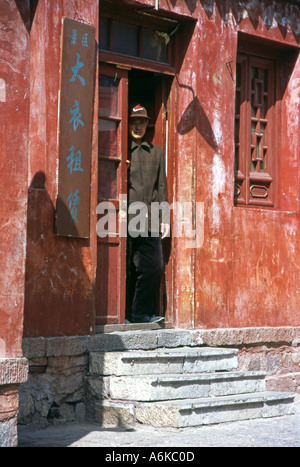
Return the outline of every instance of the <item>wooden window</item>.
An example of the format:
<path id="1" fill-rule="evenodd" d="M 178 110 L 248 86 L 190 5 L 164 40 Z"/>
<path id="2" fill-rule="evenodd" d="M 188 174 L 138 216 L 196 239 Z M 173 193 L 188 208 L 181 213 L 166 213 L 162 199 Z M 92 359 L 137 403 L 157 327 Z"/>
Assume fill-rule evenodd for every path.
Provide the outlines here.
<path id="1" fill-rule="evenodd" d="M 137 25 L 119 21 L 113 20 L 111 21 L 112 35 L 112 51 L 120 54 L 132 56 L 136 57 L 139 56 L 139 29 Z"/>
<path id="2" fill-rule="evenodd" d="M 119 116 L 118 103 L 118 97 L 119 81 L 109 77 L 100 76 L 99 81 L 99 118 L 98 122 L 99 140 L 99 166 L 101 166 L 101 171 L 99 171 L 98 199 L 116 199 L 118 195 L 117 185 L 118 183 L 118 167 L 121 159 L 118 153 L 118 134 L 119 124 L 121 120 Z"/>
<path id="3" fill-rule="evenodd" d="M 276 175 L 277 158 L 276 133 L 276 79 L 277 61 L 242 53 L 238 53 L 237 58 L 236 81 L 235 141 L 235 204 L 241 206 L 275 207 L 276 188 L 278 181 Z"/>
<path id="4" fill-rule="evenodd" d="M 169 64 L 170 60 L 169 47 L 170 37 L 168 34 L 168 29 L 162 28 L 155 29 L 124 21 L 116 20 L 111 18 L 100 16 L 100 33 L 99 46 L 100 50 L 113 52 L 114 53 L 142 59 L 149 60 L 164 64 Z"/>
<path id="5" fill-rule="evenodd" d="M 134 63 L 134 60 L 138 61 L 139 68 L 147 68 L 151 62 L 173 71 L 173 63 L 174 59 L 172 51 L 175 47 L 173 45 L 178 25 L 177 21 L 167 20 L 157 20 L 156 23 L 145 23 L 144 17 L 141 23 L 138 18 L 130 19 L 121 17 L 100 15 L 100 24 L 99 43 L 100 57 L 101 61 L 105 61 L 122 63 L 126 57 L 129 64 Z"/>

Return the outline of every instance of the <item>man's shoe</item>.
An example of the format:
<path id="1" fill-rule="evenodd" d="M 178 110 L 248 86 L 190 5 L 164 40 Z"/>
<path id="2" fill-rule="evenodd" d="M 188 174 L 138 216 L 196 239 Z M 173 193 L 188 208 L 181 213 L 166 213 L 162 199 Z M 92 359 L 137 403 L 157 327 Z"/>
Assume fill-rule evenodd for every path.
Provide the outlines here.
<path id="1" fill-rule="evenodd" d="M 154 323 L 159 323 L 164 321 L 165 319 L 165 318 L 161 316 L 156 316 L 154 315 L 150 317 L 150 322 L 152 323 L 156 322 Z"/>

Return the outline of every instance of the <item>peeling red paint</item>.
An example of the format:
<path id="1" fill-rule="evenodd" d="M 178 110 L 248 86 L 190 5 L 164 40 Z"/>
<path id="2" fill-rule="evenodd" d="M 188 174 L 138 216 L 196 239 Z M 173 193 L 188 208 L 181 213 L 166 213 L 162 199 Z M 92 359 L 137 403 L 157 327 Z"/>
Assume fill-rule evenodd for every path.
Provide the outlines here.
<path id="1" fill-rule="evenodd" d="M 82 240 L 59 238 L 54 233 L 57 186 L 56 178 L 57 162 L 57 129 L 61 19 L 65 16 L 98 25 L 98 9 L 97 2 L 82 1 L 77 2 L 63 1 L 39 2 L 35 14 L 30 36 L 31 46 L 31 100 L 29 185 L 28 200 L 28 220 L 27 243 L 24 336 L 83 335 L 93 333 L 95 328 L 95 315 L 94 292 L 96 249 L 96 230 L 91 228 L 92 234 L 90 240 Z M 94 206 L 92 210 L 91 221 L 93 226 L 96 201 L 95 178 L 92 182 L 92 202 Z M 95 175 L 95 149 L 94 145 L 92 170 Z"/>
<path id="2" fill-rule="evenodd" d="M 0 110 L 1 144 L 0 175 L 1 173 L 0 204 L 1 230 L 0 283 L 0 356 L 22 356 L 22 340 L 24 289 L 25 254 L 26 238 L 27 206 L 28 121 L 29 117 L 29 69 L 28 64 L 29 44 L 27 31 L 14 2 L 2 2 L 1 6 L 0 27 L 0 73 L 1 87 Z"/>
<path id="3" fill-rule="evenodd" d="M 169 298 L 168 318 L 179 327 L 191 327 L 300 326 L 299 224 L 299 185 L 300 59 L 289 64 L 290 74 L 286 78 L 284 95 L 281 104 L 281 126 L 278 204 L 275 209 L 233 207 L 235 72 L 238 34 L 242 32 L 252 37 L 271 41 L 277 47 L 299 47 L 300 39 L 298 6 L 293 2 L 268 1 L 159 0 L 160 13 L 185 20 L 196 19 L 185 55 L 173 83 L 171 99 L 169 136 L 173 171 L 172 180 L 174 191 L 173 201 L 203 202 L 205 210 L 204 244 L 196 249 L 187 248 L 187 239 L 173 238 L 170 262 L 173 296 Z M 95 111 L 92 174 L 91 237 L 89 241 L 58 239 L 53 232 L 57 187 L 57 124 L 61 20 L 63 16 L 86 21 L 98 27 L 98 3 L 85 0 L 39 1 L 30 28 L 24 5 L 18 11 L 16 2 L 4 2 L 5 10 L 1 11 L 0 50 L 0 114 L 2 141 L 1 173 L 3 182 L 1 193 L 2 270 L 7 272 L 1 276 L 0 354 L 21 354 L 25 260 L 26 254 L 25 325 L 24 336 L 90 334 L 95 330 L 95 299 L 94 295 L 97 253 L 96 222 L 97 188 L 97 107 Z M 130 1 L 125 5 L 154 5 L 152 0 Z"/>
<path id="4" fill-rule="evenodd" d="M 299 18 L 296 5 L 285 6 L 280 3 L 274 10 L 270 2 L 258 2 L 250 7 L 246 2 L 216 2 L 198 2 L 197 13 L 201 19 L 191 42 L 198 40 L 197 47 L 191 43 L 178 77 L 181 84 L 190 84 L 199 103 L 193 110 L 194 114 L 189 115 L 190 121 L 197 122 L 197 126 L 187 125 L 187 134 L 177 136 L 175 196 L 188 200 L 193 198 L 193 191 L 196 186 L 196 201 L 205 202 L 205 241 L 203 247 L 192 252 L 185 251 L 182 242 L 173 251 L 176 274 L 174 304 L 177 323 L 184 327 L 196 326 L 209 328 L 226 327 L 299 325 L 300 274 L 297 259 L 299 252 L 299 113 L 300 109 L 299 92 L 299 57 L 290 78 L 282 101 L 282 130 L 280 160 L 280 205 L 274 210 L 233 208 L 234 108 L 235 85 L 234 81 L 237 44 L 237 35 L 239 31 L 276 41 L 279 48 L 283 43 L 299 46 L 299 27 L 290 15 L 292 11 Z M 176 88 L 176 113 L 180 119 L 188 107 L 187 90 Z M 184 3 L 191 6 L 191 2 L 171 2 L 178 7 Z M 192 70 L 197 75 L 196 84 L 192 77 Z M 209 130 L 204 133 L 203 126 L 208 126 Z M 230 60 L 231 68 L 225 66 Z"/>
<path id="5" fill-rule="evenodd" d="M 169 318 L 180 327 L 273 326 L 299 324 L 299 270 L 297 266 L 299 217 L 299 173 L 296 169 L 299 164 L 299 113 L 298 98 L 299 62 L 294 68 L 282 102 L 282 117 L 283 137 L 281 143 L 285 162 L 281 161 L 280 173 L 281 203 L 277 210 L 248 210 L 233 207 L 233 183 L 235 79 L 235 61 L 239 31 L 274 41 L 279 44 L 299 45 L 299 33 L 295 18 L 296 7 L 292 3 L 288 8 L 279 1 L 275 9 L 272 2 L 230 2 L 160 0 L 159 5 L 162 12 L 178 13 L 182 17 L 198 19 L 181 67 L 173 86 L 173 119 L 175 171 L 174 176 L 174 200 L 205 202 L 205 240 L 203 246 L 195 250 L 186 248 L 186 239 L 174 239 L 172 250 L 173 285 L 174 295 L 170 300 Z M 38 6 L 31 36 L 32 52 L 32 72 L 39 85 L 32 79 L 31 140 L 30 179 L 40 170 L 44 171 L 51 215 L 46 223 L 51 229 L 55 197 L 55 141 L 59 42 L 59 17 L 64 14 L 82 16 L 96 22 L 95 14 L 85 2 L 77 3 L 77 13 L 69 1 L 60 6 L 55 2 Z M 75 323 L 59 328 L 66 307 L 70 310 L 75 302 L 81 304 L 75 315 L 84 333 L 90 327 L 85 324 L 87 317 L 79 311 L 83 302 L 86 313 L 93 305 L 93 276 L 95 268 L 95 256 L 92 250 L 72 245 L 78 252 L 78 265 L 73 258 L 70 270 L 59 265 L 53 258 L 58 242 L 47 233 L 48 262 L 39 252 L 37 243 L 29 241 L 28 258 L 31 274 L 27 276 L 27 300 L 31 297 L 25 310 L 27 335 L 78 332 Z M 48 324 L 42 325 L 39 316 L 43 295 L 46 290 L 50 291 L 51 312 L 47 313 Z M 38 274 L 38 257 L 43 271 L 53 262 L 53 272 L 48 271 L 39 286 L 33 285 Z M 70 247 L 61 245 L 57 252 L 58 257 L 67 256 Z M 39 67 L 49 69 L 49 75 L 33 72 Z M 82 281 L 86 283 L 89 299 L 79 286 Z M 66 302 L 59 300 L 65 283 L 64 297 L 70 297 Z M 42 31 L 46 31 L 45 45 L 40 44 Z M 50 56 L 45 46 L 49 43 L 53 44 Z M 148 0 L 130 3 L 150 5 Z M 46 124 L 39 125 L 41 114 Z M 47 63 L 48 57 L 51 63 L 51 73 Z M 55 317 L 52 327 L 50 315 Z M 57 279 L 66 276 L 62 282 Z"/>

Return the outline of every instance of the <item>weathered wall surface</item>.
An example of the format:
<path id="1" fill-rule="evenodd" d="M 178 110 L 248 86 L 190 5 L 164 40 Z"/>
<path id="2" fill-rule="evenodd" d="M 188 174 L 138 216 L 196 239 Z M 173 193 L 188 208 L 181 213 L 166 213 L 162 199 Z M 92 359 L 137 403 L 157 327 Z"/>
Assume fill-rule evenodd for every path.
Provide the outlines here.
<path id="1" fill-rule="evenodd" d="M 239 32 L 270 40 L 279 47 L 283 45 L 299 47 L 299 9 L 294 2 L 274 2 L 269 0 L 246 2 L 202 0 L 159 0 L 159 8 L 169 14 L 174 13 L 197 20 L 190 42 L 173 86 L 171 115 L 174 159 L 174 201 L 194 201 L 204 203 L 204 244 L 196 248 L 186 248 L 186 239 L 174 238 L 172 249 L 174 280 L 170 320 L 179 327 L 197 328 L 300 325 L 299 220 L 299 89 L 300 69 L 299 58 L 285 84 L 281 107 L 281 128 L 278 206 L 274 210 L 234 207 L 233 199 L 234 183 L 234 120 L 236 52 Z M 56 238 L 54 234 L 54 215 L 56 191 L 56 146 L 60 37 L 60 22 L 63 15 L 98 25 L 98 2 L 78 1 L 64 1 L 38 2 L 31 30 L 31 63 L 30 146 L 28 208 L 28 236 L 26 272 L 25 336 L 85 335 L 94 332 L 94 287 L 96 264 L 96 236 L 95 227 L 97 151 L 94 140 L 92 171 L 91 241 Z M 154 5 L 151 0 L 141 0 L 130 4 Z M 97 134 L 97 112 L 95 112 L 94 134 Z"/>
<path id="2" fill-rule="evenodd" d="M 38 1 L 33 20 L 30 36 L 31 57 L 30 66 L 30 150 L 29 173 L 27 245 L 24 336 L 88 334 L 93 332 L 95 322 L 94 287 L 96 264 L 96 231 L 95 210 L 97 201 L 96 194 L 96 142 L 94 141 L 92 162 L 91 223 L 91 236 L 89 240 L 74 239 L 55 236 L 55 219 L 56 193 L 58 100 L 61 27 L 61 20 L 63 16 L 98 26 L 98 2 L 80 1 Z M 97 138 L 97 120 L 93 134 Z"/>
<path id="3" fill-rule="evenodd" d="M 1 250 L 0 259 L 0 414 L 0 446 L 15 446 L 17 441 L 16 420 L 18 409 L 18 393 L 19 383 L 26 381 L 27 371 L 26 361 L 22 357 L 23 311 L 24 303 L 24 282 L 26 239 L 27 209 L 27 180 L 28 146 L 29 100 L 29 45 L 28 32 L 15 2 L 0 1 L 0 126 L 1 136 L 0 169 L 1 178 L 0 185 L 1 200 L 0 207 Z M 28 1 L 23 1 L 25 15 L 28 10 Z"/>
<path id="4" fill-rule="evenodd" d="M 22 356 L 22 333 L 24 290 L 24 278 L 27 216 L 27 172 L 29 105 L 29 48 L 28 33 L 16 6 L 14 2 L 1 2 L 0 33 L 0 104 L 1 150 L 0 168 L 1 178 L 1 263 L 0 288 L 1 292 L 0 301 L 0 356 Z"/>
<path id="5" fill-rule="evenodd" d="M 300 313 L 299 228 L 299 188 L 300 184 L 299 169 L 299 141 L 300 102 L 299 89 L 300 65 L 299 56 L 289 76 L 281 77 L 280 85 L 283 92 L 281 106 L 278 203 L 275 209 L 234 207 L 234 125 L 235 103 L 235 74 L 238 33 L 242 32 L 263 39 L 270 39 L 279 49 L 283 44 L 299 48 L 299 7 L 293 2 L 277 2 L 263 1 L 243 2 L 202 0 L 198 2 L 174 0 L 170 3 L 161 1 L 160 6 L 198 19 L 192 38 L 175 85 L 175 192 L 176 200 L 203 202 L 205 211 L 204 242 L 200 248 L 186 249 L 185 239 L 176 240 L 173 252 L 175 277 L 174 300 L 175 320 L 181 327 L 227 327 L 300 325 Z"/>

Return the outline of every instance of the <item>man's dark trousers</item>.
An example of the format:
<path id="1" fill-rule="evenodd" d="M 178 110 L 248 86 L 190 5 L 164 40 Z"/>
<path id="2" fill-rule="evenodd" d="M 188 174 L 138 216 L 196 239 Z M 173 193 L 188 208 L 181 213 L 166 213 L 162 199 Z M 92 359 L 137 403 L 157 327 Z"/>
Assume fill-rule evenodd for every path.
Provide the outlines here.
<path id="1" fill-rule="evenodd" d="M 160 282 L 164 268 L 163 254 L 161 240 L 160 236 L 152 237 L 150 233 L 148 237 L 139 236 L 135 238 L 129 236 L 129 247 L 131 259 L 131 277 L 130 281 L 133 288 L 133 295 L 131 311 L 131 318 L 135 321 L 142 321 L 144 316 L 152 316 L 156 314 L 157 293 L 159 289 Z"/>

